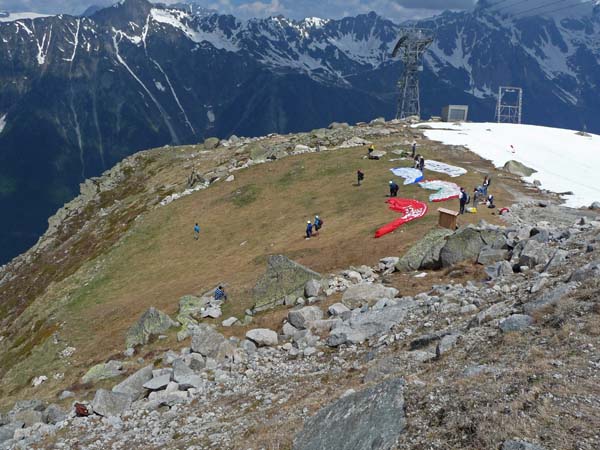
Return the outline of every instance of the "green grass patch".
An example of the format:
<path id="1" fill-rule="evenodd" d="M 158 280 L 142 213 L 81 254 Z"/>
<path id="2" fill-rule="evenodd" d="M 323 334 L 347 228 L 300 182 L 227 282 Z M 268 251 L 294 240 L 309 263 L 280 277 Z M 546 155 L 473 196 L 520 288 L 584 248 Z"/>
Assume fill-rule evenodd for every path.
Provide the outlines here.
<path id="1" fill-rule="evenodd" d="M 261 191 L 261 188 L 254 184 L 250 184 L 241 187 L 237 189 L 229 195 L 229 200 L 237 207 L 242 207 L 247 206 L 255 202 L 258 198 Z"/>

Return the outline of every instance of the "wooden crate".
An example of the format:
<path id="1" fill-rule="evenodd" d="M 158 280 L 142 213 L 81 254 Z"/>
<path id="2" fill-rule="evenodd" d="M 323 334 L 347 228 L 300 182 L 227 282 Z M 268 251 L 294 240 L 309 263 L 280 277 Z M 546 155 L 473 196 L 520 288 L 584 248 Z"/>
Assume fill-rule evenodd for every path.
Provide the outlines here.
<path id="1" fill-rule="evenodd" d="M 449 229 L 454 231 L 457 227 L 457 219 L 459 212 L 443 208 L 438 208 L 439 216 L 439 226 Z"/>

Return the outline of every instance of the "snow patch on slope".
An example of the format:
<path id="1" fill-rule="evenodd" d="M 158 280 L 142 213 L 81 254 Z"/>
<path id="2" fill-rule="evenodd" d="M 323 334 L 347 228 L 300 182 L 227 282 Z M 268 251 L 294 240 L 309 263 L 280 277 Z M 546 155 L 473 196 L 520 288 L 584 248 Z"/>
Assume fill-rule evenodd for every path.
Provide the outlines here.
<path id="1" fill-rule="evenodd" d="M 2 133 L 5 127 L 7 122 L 6 121 L 7 114 L 3 114 L 5 115 L 0 115 L 0 133 Z"/>
<path id="2" fill-rule="evenodd" d="M 9 13 L 8 17 L 0 17 L 0 22 L 10 22 L 18 20 L 26 20 L 31 19 L 31 20 L 39 18 L 47 17 L 51 17 L 50 15 L 31 12 L 22 12 L 20 13 Z"/>
<path id="3" fill-rule="evenodd" d="M 543 188 L 558 193 L 573 191 L 573 195 L 564 196 L 567 206 L 578 208 L 588 206 L 595 201 L 600 201 L 600 186 L 597 182 L 597 175 L 600 171 L 600 135 L 580 136 L 576 131 L 538 126 L 489 123 L 466 123 L 460 124 L 438 123 L 425 123 L 433 130 L 425 130 L 425 137 L 449 145 L 462 145 L 484 158 L 491 160 L 495 166 L 502 167 L 508 160 L 517 160 L 538 172 L 524 179 L 532 183 L 535 178 L 541 182 Z"/>

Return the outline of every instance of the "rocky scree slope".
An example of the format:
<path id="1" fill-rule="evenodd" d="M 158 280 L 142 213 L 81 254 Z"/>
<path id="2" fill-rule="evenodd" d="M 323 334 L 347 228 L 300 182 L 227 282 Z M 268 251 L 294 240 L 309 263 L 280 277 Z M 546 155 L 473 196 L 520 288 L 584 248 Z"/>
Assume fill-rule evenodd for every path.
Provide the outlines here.
<path id="1" fill-rule="evenodd" d="M 468 239 L 463 228 L 449 237 L 445 245 L 452 249 L 451 238 L 467 239 L 480 249 L 476 259 L 487 258 L 488 280 L 444 284 L 408 298 L 386 284 L 394 273 L 399 257 L 384 258 L 377 267 L 352 268 L 330 276 L 322 283 L 307 283 L 305 293 L 277 330 L 250 330 L 245 340 L 227 339 L 207 324 L 193 325 L 187 347 L 138 362 L 140 369 L 110 390 L 98 389 L 92 401 L 85 404 L 89 417 L 75 417 L 73 411 L 55 420 L 44 419 L 45 404 L 20 402 L 7 416 L 0 430 L 9 438 L 2 444 L 9 449 L 29 446 L 123 448 L 135 445 L 146 448 L 285 448 L 302 449 L 331 448 L 376 449 L 399 448 L 531 449 L 597 448 L 600 439 L 598 423 L 600 360 L 600 304 L 599 263 L 600 221 L 596 213 L 570 210 L 545 203 L 514 205 L 505 228 L 484 224 L 470 228 Z M 342 292 L 341 302 L 332 304 L 326 300 L 338 292 Z M 505 251 L 490 257 L 493 247 Z M 461 270 L 461 264 L 453 264 L 449 270 Z"/>

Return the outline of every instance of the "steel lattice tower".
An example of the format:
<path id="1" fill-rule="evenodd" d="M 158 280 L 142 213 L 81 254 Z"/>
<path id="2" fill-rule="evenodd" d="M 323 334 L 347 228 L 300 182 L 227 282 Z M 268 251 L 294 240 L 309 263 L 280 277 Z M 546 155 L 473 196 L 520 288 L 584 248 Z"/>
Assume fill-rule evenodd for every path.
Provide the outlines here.
<path id="1" fill-rule="evenodd" d="M 398 104 L 397 119 L 404 119 L 410 116 L 420 116 L 419 72 L 423 71 L 422 58 L 424 53 L 428 47 L 433 41 L 433 36 L 431 30 L 412 28 L 408 28 L 403 30 L 401 37 L 395 47 L 392 56 L 395 57 L 400 53 L 404 66 L 404 71 L 398 83 L 399 92 L 400 94 Z"/>
<path id="2" fill-rule="evenodd" d="M 501 86 L 499 88 L 496 112 L 496 118 L 498 123 L 513 123 L 520 124 L 522 120 L 522 102 L 523 92 L 522 88 Z M 510 99 L 506 99 L 508 95 Z"/>

